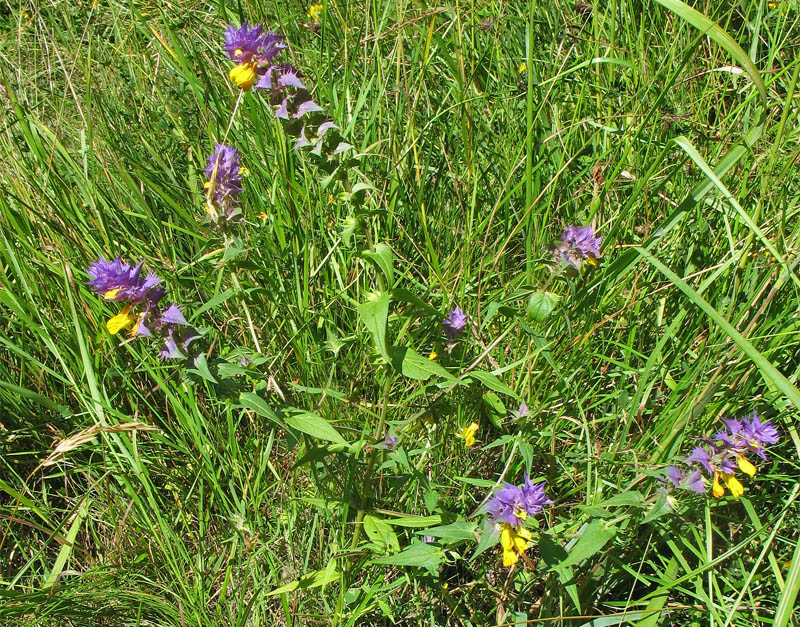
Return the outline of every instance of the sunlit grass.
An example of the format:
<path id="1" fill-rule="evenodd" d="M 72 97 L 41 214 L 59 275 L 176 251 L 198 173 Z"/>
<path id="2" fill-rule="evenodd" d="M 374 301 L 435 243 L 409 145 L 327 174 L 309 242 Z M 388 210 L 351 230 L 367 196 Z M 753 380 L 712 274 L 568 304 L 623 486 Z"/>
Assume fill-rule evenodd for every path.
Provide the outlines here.
<path id="1" fill-rule="evenodd" d="M 797 586 L 798 364 L 798 72 L 799 10 L 790 2 L 698 5 L 746 54 L 740 58 L 667 2 L 323 3 L 317 28 L 301 3 L 101 2 L 0 5 L 0 100 L 6 113 L 0 134 L 0 539 L 0 618 L 4 624 L 281 625 L 493 625 L 512 620 L 579 626 L 600 615 L 610 624 L 741 625 L 790 623 Z M 332 178 L 275 120 L 263 95 L 239 93 L 228 80 L 229 62 L 221 51 L 223 28 L 245 17 L 283 33 L 291 45 L 288 57 L 353 150 L 354 158 Z M 697 437 L 719 431 L 722 419 L 755 411 L 776 423 L 784 436 L 737 501 L 679 494 L 681 507 L 657 517 L 657 470 L 689 453 Z M 105 321 L 120 310 L 85 286 L 89 262 L 118 254 L 157 273 L 192 325 L 200 329 L 203 362 L 190 369 L 158 359 L 155 343 L 107 334 Z M 554 504 L 540 513 L 538 538 L 512 571 L 502 566 L 499 546 L 483 547 L 474 534 L 486 529 L 480 507 L 500 477 L 521 485 L 524 473 L 546 485 Z M 241 152 L 244 217 L 225 236 L 204 218 L 206 158 L 222 138 Z M 568 224 L 592 225 L 603 238 L 602 258 L 579 273 L 552 275 L 552 245 Z M 441 322 L 458 305 L 470 316 L 465 333 L 450 347 Z M 545 292 L 554 309 L 542 322 L 527 313 L 531 296 Z M 430 543 L 420 542 L 429 529 L 453 524 Z M 415 547 L 420 566 L 410 566 L 400 552 Z M 387 432 L 399 438 L 394 452 L 381 446 Z M 531 410 L 522 420 L 508 417 L 524 402 Z"/>

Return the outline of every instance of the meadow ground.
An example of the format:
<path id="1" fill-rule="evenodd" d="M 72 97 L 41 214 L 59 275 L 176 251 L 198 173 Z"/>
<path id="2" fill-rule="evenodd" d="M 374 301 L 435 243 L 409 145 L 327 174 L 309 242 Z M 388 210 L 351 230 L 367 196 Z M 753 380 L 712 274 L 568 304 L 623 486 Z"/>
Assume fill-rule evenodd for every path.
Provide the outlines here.
<path id="1" fill-rule="evenodd" d="M 800 254 L 800 7 L 797 2 L 638 0 L 454 0 L 332 0 L 312 9 L 299 1 L 5 0 L 0 6 L 0 442 L 0 622 L 4 625 L 587 625 L 797 625 L 800 584 L 798 414 Z M 276 120 L 276 96 L 302 94 L 297 84 L 243 91 L 227 76 L 239 51 L 224 53 L 225 27 L 246 19 L 282 34 L 290 47 L 281 52 L 322 111 Z M 86 269 L 101 256 L 145 263 L 189 323 L 155 307 L 153 336 L 199 332 L 182 359 L 161 359 L 159 340 L 106 329 L 154 320 L 152 289 L 127 312 L 117 285 L 92 290 Z M 217 170 L 203 171 L 217 141 L 239 149 L 243 191 L 215 200 Z M 487 516 L 484 506 L 502 480 L 521 486 L 527 473 L 553 503 L 516 502 Z M 590 225 L 602 239 L 599 260 L 582 248 L 561 247 L 571 264 L 550 251 L 568 225 Z M 776 426 L 781 438 L 765 450 L 730 419 L 755 413 Z M 703 475 L 664 476 L 698 446 L 717 458 L 694 465 Z M 211 219 L 221 204 L 241 201 L 241 220 Z M 446 333 L 442 323 L 458 305 L 467 315 Z M 501 492 L 490 511 L 532 491 Z M 335 123 L 320 145 L 314 145 L 324 119 Z M 252 68 L 245 62 L 233 73 L 245 84 Z"/>

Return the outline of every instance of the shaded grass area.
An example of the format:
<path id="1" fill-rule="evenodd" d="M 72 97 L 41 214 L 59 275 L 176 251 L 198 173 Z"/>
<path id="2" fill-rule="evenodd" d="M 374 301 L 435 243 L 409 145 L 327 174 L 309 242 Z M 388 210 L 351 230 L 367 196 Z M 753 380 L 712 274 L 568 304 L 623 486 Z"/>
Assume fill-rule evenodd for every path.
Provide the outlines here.
<path id="1" fill-rule="evenodd" d="M 760 71 L 768 98 L 719 44 L 655 2 L 329 3 L 317 30 L 298 3 L 136 2 L 4 4 L 0 9 L 0 97 L 7 112 L 0 132 L 2 237 L 0 249 L 0 441 L 1 617 L 10 624 L 292 625 L 323 624 L 490 625 L 513 619 L 580 625 L 601 614 L 624 624 L 770 624 L 798 569 L 787 565 L 797 547 L 797 405 L 699 304 L 702 298 L 794 386 L 797 375 L 798 58 L 800 11 L 790 2 L 696 3 L 740 45 Z M 203 218 L 203 167 L 214 142 L 223 139 L 237 101 L 220 48 L 224 24 L 248 17 L 286 34 L 292 62 L 360 157 L 347 172 L 348 186 L 333 180 L 293 148 L 262 97 L 246 93 L 227 134 L 245 165 L 245 219 L 226 244 Z M 146 260 L 203 335 L 205 359 L 232 374 L 221 382 L 159 360 L 147 342 L 108 336 L 104 321 L 116 312 L 84 286 L 86 266 L 100 255 Z M 776 421 L 784 436 L 740 500 L 681 497 L 676 512 L 654 518 L 647 499 L 659 495 L 654 471 L 694 447 L 693 438 L 718 431 L 721 418 L 754 411 Z M 534 568 L 503 569 L 493 548 L 474 559 L 475 541 L 442 539 L 435 569 L 376 563 L 437 525 L 482 520 L 474 511 L 506 467 L 506 479 L 545 478 L 554 503 L 541 520 L 542 539 L 531 551 Z M 478 359 L 515 394 L 493 390 L 509 415 L 523 399 L 531 409 L 527 418 L 513 422 L 488 401 L 485 380 L 454 387 L 405 377 L 383 364 L 358 309 L 372 291 L 392 289 L 388 334 L 392 344 L 430 354 L 456 376 Z M 577 277 L 552 279 L 549 247 L 565 225 L 592 223 L 604 237 L 602 263 Z M 303 433 L 280 427 L 241 394 L 317 412 L 360 450 L 329 452 Z M 135 421 L 159 431 L 101 431 L 44 467 L 54 444 L 87 429 Z M 440 321 L 455 303 L 470 313 L 475 328 L 448 353 Z M 587 529 L 607 541 L 567 570 L 551 568 Z M 561 296 L 560 305 L 543 324 L 524 318 L 528 297 L 545 288 Z M 379 241 L 391 246 L 394 273 L 388 278 L 362 253 Z M 710 165 L 729 164 L 719 187 L 710 183 L 691 147 Z M 397 452 L 379 452 L 383 424 L 402 434 Z M 456 434 L 475 420 L 479 446 L 467 449 Z M 271 592 L 312 572 L 299 591 Z M 347 194 L 357 182 L 365 185 L 361 205 Z"/>

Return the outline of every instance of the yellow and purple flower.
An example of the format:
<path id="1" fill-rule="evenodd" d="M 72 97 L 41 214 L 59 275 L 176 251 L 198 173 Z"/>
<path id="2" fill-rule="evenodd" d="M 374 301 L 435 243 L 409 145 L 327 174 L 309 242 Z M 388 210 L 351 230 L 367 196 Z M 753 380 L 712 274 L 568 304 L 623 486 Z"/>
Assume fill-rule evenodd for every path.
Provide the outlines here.
<path id="1" fill-rule="evenodd" d="M 562 233 L 561 238 L 557 245 L 550 250 L 556 258 L 580 270 L 584 261 L 595 266 L 600 255 L 599 248 L 603 238 L 595 235 L 591 226 L 582 227 L 575 225 L 570 225 Z"/>
<path id="2" fill-rule="evenodd" d="M 754 411 L 752 418 L 743 420 L 733 419 L 724 419 L 725 429 L 715 434 L 714 438 L 700 438 L 703 444 L 695 447 L 684 462 L 691 468 L 688 474 L 675 466 L 668 467 L 665 472 L 666 477 L 674 487 L 687 489 L 699 493 L 705 493 L 706 488 L 703 483 L 701 470 L 705 472 L 711 482 L 711 493 L 716 498 L 722 498 L 728 489 L 734 498 L 739 498 L 744 492 L 744 487 L 736 476 L 737 469 L 752 478 L 757 470 L 754 464 L 745 455 L 749 453 L 754 453 L 763 460 L 767 460 L 765 447 L 777 443 L 780 438 L 779 432 L 771 422 L 762 422 Z"/>
<path id="3" fill-rule="evenodd" d="M 231 60 L 237 63 L 230 71 L 229 78 L 245 91 L 251 89 L 258 78 L 279 52 L 286 47 L 281 36 L 271 32 L 265 32 L 261 24 L 251 25 L 245 20 L 240 28 L 229 25 L 226 30 L 223 48 Z"/>
<path id="4" fill-rule="evenodd" d="M 534 484 L 526 474 L 523 485 L 518 486 L 507 483 L 495 491 L 494 496 L 487 503 L 485 507 L 486 512 L 498 525 L 502 523 L 501 532 L 501 543 L 503 550 L 503 565 L 508 567 L 516 563 L 520 554 L 524 554 L 527 549 L 527 542 L 532 539 L 531 532 L 524 527 L 525 519 L 541 512 L 545 506 L 552 503 L 545 493 L 545 482 Z"/>
<path id="5" fill-rule="evenodd" d="M 239 164 L 239 153 L 235 148 L 217 143 L 214 152 L 208 157 L 205 172 L 207 180 L 204 186 L 207 190 L 206 205 L 206 211 L 215 222 L 221 219 L 232 221 L 241 216 L 239 196 L 242 192 L 242 183 Z"/>
<path id="6" fill-rule="evenodd" d="M 723 442 L 731 452 L 740 458 L 747 452 L 751 452 L 766 460 L 765 446 L 777 443 L 780 438 L 778 430 L 769 422 L 762 422 L 754 411 L 752 418 L 740 420 L 736 419 L 723 419 L 726 429 L 715 434 L 715 439 Z"/>
<path id="7" fill-rule="evenodd" d="M 122 260 L 119 256 L 112 261 L 107 261 L 101 256 L 98 261 L 90 264 L 87 272 L 91 279 L 86 283 L 106 300 L 124 303 L 122 311 L 110 318 L 105 325 L 112 336 L 131 326 L 129 333 L 131 337 L 152 337 L 155 333 L 164 340 L 164 348 L 160 353 L 163 358 L 186 357 L 188 346 L 200 336 L 192 328 L 176 328 L 189 326 L 179 306 L 174 303 L 162 311 L 159 304 L 166 291 L 159 285 L 161 281 L 156 275 L 150 273 L 142 275 L 143 261 L 134 266 Z"/>
<path id="8" fill-rule="evenodd" d="M 287 120 L 300 118 L 309 114 L 322 111 L 321 107 L 312 100 L 296 69 L 288 64 L 275 64 L 275 59 L 282 50 L 287 48 L 282 36 L 265 30 L 261 24 L 249 25 L 246 20 L 239 29 L 229 25 L 225 33 L 225 43 L 223 47 L 229 58 L 237 63 L 230 71 L 230 79 L 245 91 L 255 88 L 270 91 L 269 99 L 271 104 L 277 107 L 275 117 Z"/>
<path id="9" fill-rule="evenodd" d="M 160 279 L 151 273 L 142 276 L 143 261 L 134 266 L 125 262 L 119 256 L 112 261 L 107 261 L 101 256 L 98 260 L 90 265 L 87 272 L 91 278 L 87 283 L 91 287 L 106 300 L 125 301 L 137 303 L 148 298 L 159 300 L 163 295 L 163 289 L 159 287 Z"/>
<path id="10" fill-rule="evenodd" d="M 318 157 L 323 157 L 323 149 L 328 153 L 327 157 L 331 158 L 353 148 L 349 143 L 341 140 L 337 133 L 327 133 L 332 129 L 338 128 L 333 122 L 325 120 L 321 114 L 323 110 L 312 98 L 297 69 L 287 63 L 280 63 L 277 58 L 280 52 L 288 47 L 280 35 L 265 31 L 261 24 L 250 25 L 245 21 L 239 29 L 229 25 L 226 31 L 224 49 L 230 59 L 237 63 L 230 71 L 230 79 L 247 92 L 252 88 L 265 91 L 274 116 L 283 121 L 286 132 L 296 138 L 295 149 L 313 146 L 312 153 Z"/>

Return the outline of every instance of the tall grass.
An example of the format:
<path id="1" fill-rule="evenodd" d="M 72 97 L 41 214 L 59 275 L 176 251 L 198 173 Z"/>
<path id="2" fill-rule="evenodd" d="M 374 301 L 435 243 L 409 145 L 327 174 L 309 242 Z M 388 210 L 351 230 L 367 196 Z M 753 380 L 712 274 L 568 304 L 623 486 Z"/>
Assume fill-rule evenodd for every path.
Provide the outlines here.
<path id="1" fill-rule="evenodd" d="M 0 134 L 0 557 L 0 618 L 4 624 L 37 625 L 626 625 L 784 625 L 797 623 L 798 558 L 798 260 L 800 11 L 794 2 L 694 3 L 695 14 L 677 0 L 594 2 L 326 2 L 319 28 L 311 28 L 302 4 L 279 2 L 50 2 L 0 4 L 0 99 L 5 113 Z M 243 96 L 226 139 L 243 154 L 245 219 L 225 242 L 203 215 L 204 158 L 225 135 L 237 99 L 221 49 L 223 27 L 258 20 L 287 36 L 291 60 L 358 156 L 334 179 L 294 146 L 257 93 Z M 108 335 L 104 321 L 117 311 L 85 286 L 87 265 L 101 255 L 145 260 L 201 332 L 204 361 L 187 370 L 158 359 L 147 342 Z M 674 512 L 664 509 L 656 474 L 731 417 L 756 411 L 779 426 L 784 436 L 739 500 L 681 496 Z M 500 477 L 519 483 L 524 473 L 547 481 L 550 498 L 529 563 L 509 570 L 478 540 L 489 533 L 479 506 Z M 593 224 L 604 239 L 602 260 L 578 276 L 552 278 L 550 246 L 567 224 Z M 448 353 L 440 321 L 456 303 L 470 314 L 475 328 Z M 525 315 L 530 296 L 544 291 L 561 297 L 543 323 Z M 475 420 L 479 445 L 467 449 L 457 433 Z M 378 447 L 388 427 L 401 438 L 394 453 Z M 507 418 L 523 400 L 531 409 L 525 420 Z"/>

